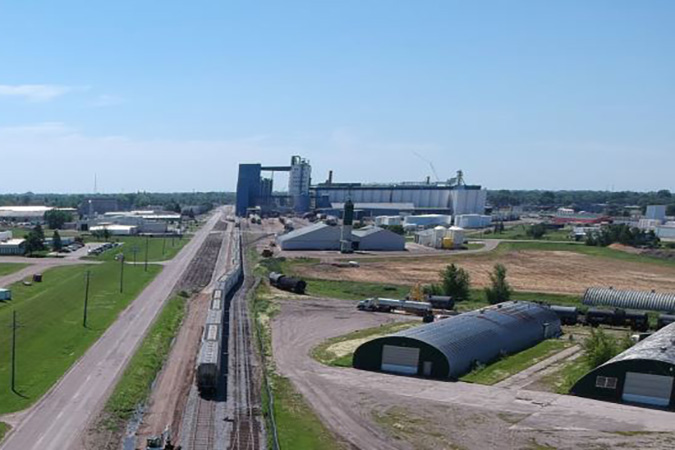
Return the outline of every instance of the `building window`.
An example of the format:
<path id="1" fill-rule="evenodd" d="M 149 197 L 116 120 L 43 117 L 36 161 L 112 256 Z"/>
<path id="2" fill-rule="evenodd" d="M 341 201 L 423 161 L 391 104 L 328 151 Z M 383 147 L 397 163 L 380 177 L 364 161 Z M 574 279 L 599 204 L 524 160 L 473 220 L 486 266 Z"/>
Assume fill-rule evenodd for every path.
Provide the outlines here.
<path id="1" fill-rule="evenodd" d="M 598 376 L 596 379 L 596 388 L 612 389 L 616 389 L 618 381 L 619 380 L 615 377 L 608 377 Z"/>

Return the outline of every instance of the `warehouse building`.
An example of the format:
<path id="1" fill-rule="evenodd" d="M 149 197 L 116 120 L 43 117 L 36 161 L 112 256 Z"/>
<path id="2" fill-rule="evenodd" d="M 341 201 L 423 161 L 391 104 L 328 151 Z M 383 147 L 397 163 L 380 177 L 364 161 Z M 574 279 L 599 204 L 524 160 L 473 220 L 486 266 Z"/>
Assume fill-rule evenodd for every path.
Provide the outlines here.
<path id="1" fill-rule="evenodd" d="M 89 229 L 92 233 L 103 233 L 107 230 L 108 233 L 113 236 L 130 236 L 138 234 L 138 226 L 128 225 L 109 224 L 109 225 L 94 226 Z"/>
<path id="2" fill-rule="evenodd" d="M 341 250 L 341 241 L 347 241 L 351 250 L 368 251 L 405 251 L 405 237 L 385 229 L 370 226 L 355 230 L 346 230 L 347 235 L 350 239 L 343 237 L 343 226 L 331 225 L 322 222 L 295 230 L 277 237 L 276 242 L 281 250 L 295 250 L 322 251 Z"/>
<path id="3" fill-rule="evenodd" d="M 573 386 L 571 391 L 574 395 L 608 401 L 675 409 L 675 394 L 673 388 L 675 373 L 675 324 L 671 324 L 587 374 Z"/>
<path id="4" fill-rule="evenodd" d="M 341 229 L 339 226 L 331 225 L 321 222 L 298 229 L 277 237 L 277 245 L 283 250 L 340 250 Z"/>
<path id="5" fill-rule="evenodd" d="M 9 239 L 4 241 L 0 242 L 0 255 L 6 256 L 11 255 L 24 255 L 26 251 L 26 239 Z"/>
<path id="6" fill-rule="evenodd" d="M 658 293 L 654 291 L 637 291 L 595 287 L 587 289 L 582 299 L 582 304 L 590 306 L 609 306 L 617 308 L 626 309 L 667 312 L 675 312 L 675 293 Z"/>
<path id="7" fill-rule="evenodd" d="M 434 214 L 425 214 L 423 215 L 412 215 L 404 217 L 403 226 L 406 229 L 411 229 L 415 230 L 421 228 L 432 228 L 438 226 L 450 226 L 452 223 L 452 215 Z"/>
<path id="8" fill-rule="evenodd" d="M 452 317 L 433 323 L 413 328 L 367 342 L 358 347 L 354 355 L 353 366 L 358 369 L 440 379 L 456 379 L 470 371 L 479 364 L 487 364 L 506 354 L 514 354 L 531 347 L 546 339 L 559 336 L 561 332 L 560 320 L 550 308 L 534 303 L 512 301 Z"/>
<path id="9" fill-rule="evenodd" d="M 355 250 L 368 251 L 405 251 L 405 237 L 394 232 L 378 227 L 369 226 L 352 231 Z"/>

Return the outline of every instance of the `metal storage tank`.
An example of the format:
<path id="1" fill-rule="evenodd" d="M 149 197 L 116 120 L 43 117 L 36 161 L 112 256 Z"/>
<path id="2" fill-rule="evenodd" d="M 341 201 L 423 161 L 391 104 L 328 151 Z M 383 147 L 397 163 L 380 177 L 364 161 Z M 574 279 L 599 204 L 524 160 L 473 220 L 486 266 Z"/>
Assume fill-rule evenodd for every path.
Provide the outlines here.
<path id="1" fill-rule="evenodd" d="M 675 294 L 671 293 L 657 293 L 653 291 L 642 291 L 620 290 L 609 288 L 598 288 L 596 287 L 587 289 L 582 300 L 583 305 L 596 306 L 610 306 L 623 309 L 631 309 L 666 312 L 675 312 Z"/>
<path id="2" fill-rule="evenodd" d="M 433 323 L 406 330 L 361 344 L 354 354 L 353 366 L 358 369 L 420 376 L 438 379 L 456 379 L 472 370 L 476 363 L 488 364 L 505 354 L 513 354 L 531 347 L 548 338 L 560 336 L 561 332 L 560 320 L 550 308 L 534 303 L 512 301 L 459 315 Z"/>
<path id="3" fill-rule="evenodd" d="M 637 404 L 671 409 L 675 409 L 675 392 L 673 388 L 675 373 L 675 324 L 671 324 L 590 372 L 578 381 L 571 390 L 574 395 L 608 401 Z"/>

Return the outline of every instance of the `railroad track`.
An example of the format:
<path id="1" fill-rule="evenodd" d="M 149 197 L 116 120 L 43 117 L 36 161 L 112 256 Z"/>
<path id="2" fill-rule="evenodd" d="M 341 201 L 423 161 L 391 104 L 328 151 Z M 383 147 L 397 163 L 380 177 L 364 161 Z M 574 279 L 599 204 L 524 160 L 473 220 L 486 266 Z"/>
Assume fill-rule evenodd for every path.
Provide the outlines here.
<path id="1" fill-rule="evenodd" d="M 212 450 L 214 447 L 215 431 L 215 413 L 216 403 L 212 400 L 203 398 L 198 395 L 193 425 L 190 438 L 190 450 Z"/>
<path id="2" fill-rule="evenodd" d="M 202 288 L 206 286 L 210 283 L 215 267 L 225 236 L 224 232 L 212 232 L 205 240 L 197 255 L 190 264 L 186 272 L 180 281 L 178 290 L 190 291 Z"/>
<path id="3" fill-rule="evenodd" d="M 230 448 L 238 450 L 257 450 L 261 448 L 261 435 L 262 427 L 259 419 L 260 411 L 259 405 L 260 399 L 254 372 L 253 357 L 253 349 L 251 343 L 252 338 L 245 294 L 248 289 L 243 289 L 232 299 L 232 318 L 231 325 L 234 353 L 231 357 L 233 362 L 233 379 L 235 391 L 230 398 L 234 403 L 233 431 L 231 437 Z"/>

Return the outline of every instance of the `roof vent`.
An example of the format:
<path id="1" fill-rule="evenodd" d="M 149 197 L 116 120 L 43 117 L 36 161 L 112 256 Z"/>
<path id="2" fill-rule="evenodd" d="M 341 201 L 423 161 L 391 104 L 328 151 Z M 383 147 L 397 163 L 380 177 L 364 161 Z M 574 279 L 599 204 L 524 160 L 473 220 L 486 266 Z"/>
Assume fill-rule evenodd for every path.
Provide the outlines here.
<path id="1" fill-rule="evenodd" d="M 667 347 L 666 346 L 662 346 L 661 349 L 662 352 L 666 352 L 667 351 Z"/>
<path id="2" fill-rule="evenodd" d="M 485 309 L 481 309 L 480 312 L 482 314 L 486 313 L 485 312 Z"/>
<path id="3" fill-rule="evenodd" d="M 501 309 L 503 305 L 502 304 L 498 304 L 497 307 L 499 309 Z"/>

